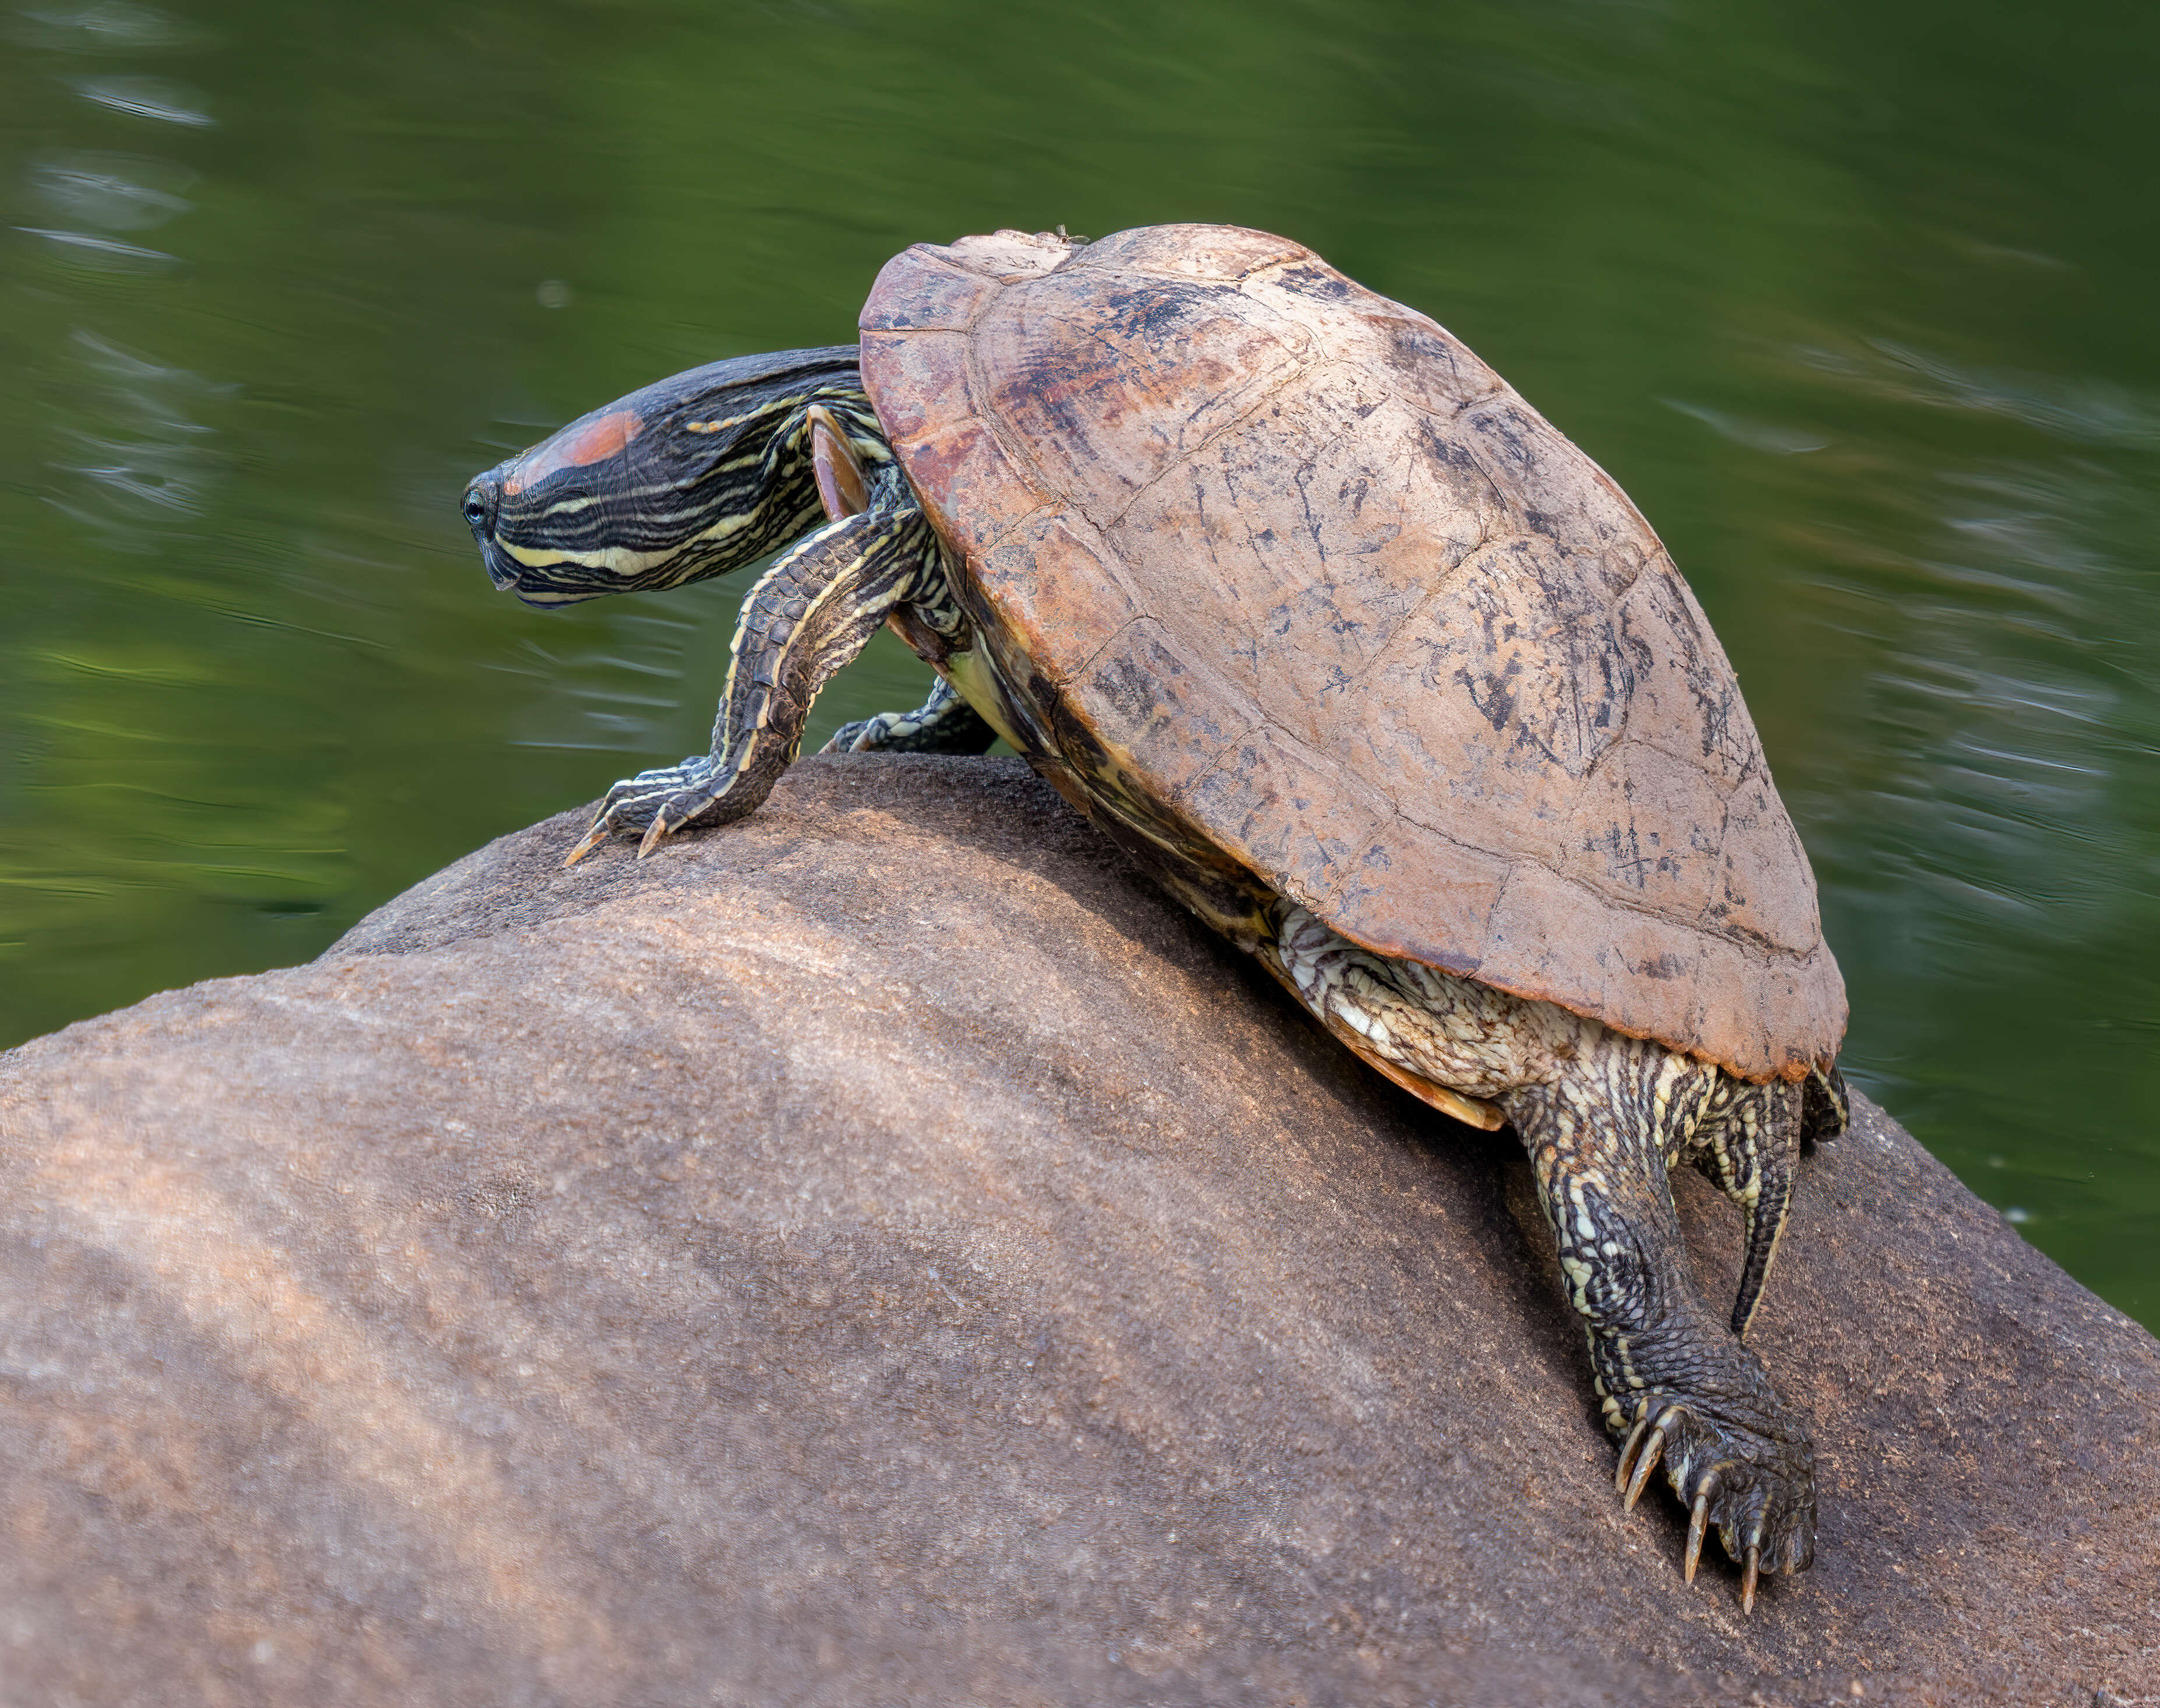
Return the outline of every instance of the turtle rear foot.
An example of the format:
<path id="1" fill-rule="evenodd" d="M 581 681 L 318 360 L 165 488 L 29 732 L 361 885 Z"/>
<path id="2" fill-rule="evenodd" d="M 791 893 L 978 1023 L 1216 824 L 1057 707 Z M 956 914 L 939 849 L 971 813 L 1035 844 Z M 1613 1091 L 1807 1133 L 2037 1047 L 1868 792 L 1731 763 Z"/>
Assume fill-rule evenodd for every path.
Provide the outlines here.
<path id="1" fill-rule="evenodd" d="M 1742 1608 L 1751 1612 L 1761 1573 L 1804 1570 L 1813 1561 L 1816 1504 L 1812 1447 L 1804 1435 L 1794 1430 L 1773 1396 L 1768 1408 L 1660 1392 L 1644 1396 L 1637 1404 L 1634 1424 L 1619 1454 L 1615 1478 L 1630 1510 L 1659 1469 L 1691 1516 L 1683 1565 L 1685 1579 L 1693 1582 L 1706 1535 L 1714 1527 L 1728 1556 L 1742 1569 Z"/>

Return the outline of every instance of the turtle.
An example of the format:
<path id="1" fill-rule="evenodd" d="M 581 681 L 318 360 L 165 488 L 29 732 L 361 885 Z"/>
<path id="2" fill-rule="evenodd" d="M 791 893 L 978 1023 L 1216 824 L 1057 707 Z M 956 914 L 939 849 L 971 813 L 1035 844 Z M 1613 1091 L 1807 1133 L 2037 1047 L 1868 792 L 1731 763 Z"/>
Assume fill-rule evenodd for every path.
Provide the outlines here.
<path id="1" fill-rule="evenodd" d="M 672 833 L 752 812 L 797 753 L 812 698 L 885 623 L 933 669 L 926 703 L 844 726 L 825 751 L 983 753 L 1000 738 L 1205 922 L 1253 957 L 1336 1039 L 1426 1104 L 1525 1146 L 1629 1510 L 1659 1469 L 1690 1518 L 1682 1566 L 1690 1583 L 1714 1527 L 1752 1611 L 1761 1576 L 1812 1563 L 1817 1508 L 1812 1441 L 1746 1340 L 1789 1211 L 1801 1153 L 1846 1128 L 1849 1099 L 1836 1064 L 1847 1009 L 1809 868 L 1726 657 L 1671 556 L 1613 480 L 1434 319 L 1356 283 L 1301 243 L 1242 227 L 1171 224 L 1088 240 L 1012 231 L 911 247 L 884 265 L 859 315 L 859 343 L 718 361 L 630 393 L 475 479 L 463 504 L 491 579 L 535 605 L 685 584 L 779 552 L 744 602 L 710 751 L 615 783 L 569 862 L 615 835 L 637 835 L 642 858 Z M 1746 1217 L 1737 1297 L 1721 1322 L 1688 1278 L 1669 1174 L 1698 1165 Z"/>

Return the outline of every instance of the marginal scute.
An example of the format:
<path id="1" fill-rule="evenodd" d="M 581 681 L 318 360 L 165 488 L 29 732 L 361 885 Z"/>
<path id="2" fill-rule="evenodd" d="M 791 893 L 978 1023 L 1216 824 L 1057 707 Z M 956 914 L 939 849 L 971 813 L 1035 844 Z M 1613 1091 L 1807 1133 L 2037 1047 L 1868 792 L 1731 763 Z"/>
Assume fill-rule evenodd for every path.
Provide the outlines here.
<path id="1" fill-rule="evenodd" d="M 1689 1033 L 1717 1027 L 1730 1031 L 1737 1053 L 1760 1059 L 1771 1043 L 1755 1012 L 1760 1007 L 1737 948 L 1649 911 L 1612 906 L 1598 908 L 1599 936 L 1590 942 L 1556 937 L 1551 923 L 1596 902 L 1595 893 L 1543 866 L 1521 861 L 1514 866 L 1500 905 L 1495 909 L 1488 950 L 1477 975 L 1483 982 L 1590 1014 L 1625 1033 L 1664 1040 L 1669 1026 Z M 1703 994 L 1730 979 L 1742 994 L 1738 1003 L 1706 1013 Z"/>
<path id="2" fill-rule="evenodd" d="M 1016 233 L 901 255 L 881 275 L 863 345 L 864 379 L 906 470 L 960 565 L 963 596 L 1003 679 L 1024 684 L 1046 767 L 1067 769 L 1124 818 L 1301 903 L 1348 939 L 1565 1007 L 1762 1080 L 1832 1062 L 1846 1025 L 1843 983 L 1820 932 L 1813 883 L 1723 651 L 1656 536 L 1609 477 L 1441 326 L 1349 281 L 1298 244 L 1234 228 L 1181 226 L 1118 234 L 1083 248 Z M 955 271 L 999 283 L 961 336 L 945 318 L 909 330 L 887 308 L 933 273 L 950 302 Z"/>
<path id="3" fill-rule="evenodd" d="M 1435 937 L 1430 896 L 1438 889 L 1446 891 L 1451 918 L 1468 922 L 1465 942 L 1487 942 L 1513 864 L 1508 858 L 1448 841 L 1428 829 L 1391 821 L 1382 827 L 1364 854 L 1346 864 L 1342 878 L 1324 904 L 1327 916 L 1357 917 L 1371 947 L 1415 959 L 1462 977 L 1482 976 L 1477 953 L 1450 947 Z"/>

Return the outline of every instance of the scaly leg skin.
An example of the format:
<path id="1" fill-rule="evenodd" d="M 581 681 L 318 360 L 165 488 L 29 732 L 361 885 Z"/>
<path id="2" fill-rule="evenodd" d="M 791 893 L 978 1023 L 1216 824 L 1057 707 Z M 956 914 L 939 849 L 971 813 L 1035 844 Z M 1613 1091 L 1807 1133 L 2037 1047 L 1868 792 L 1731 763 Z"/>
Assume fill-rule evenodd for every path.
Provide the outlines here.
<path id="1" fill-rule="evenodd" d="M 1712 1317 L 1681 1269 L 1683 1249 L 1667 1177 L 1668 1166 L 1703 1133 L 1716 1177 L 1751 1212 L 1750 1256 L 1735 1317 L 1750 1313 L 1777 1236 L 1763 1218 L 1783 1219 L 1784 1191 L 1754 1190 L 1790 1169 L 1773 1158 L 1797 1151 L 1799 1088 L 1741 1086 L 1726 1109 L 1714 1107 L 1734 1082 L 1714 1067 L 1608 1031 L 1551 1083 L 1522 1088 L 1499 1099 L 1529 1150 L 1573 1308 L 1584 1320 L 1605 1425 L 1616 1439 L 1626 1437 L 1616 1476 L 1631 1508 L 1659 1467 L 1691 1515 L 1684 1569 L 1692 1581 L 1706 1529 L 1714 1524 L 1729 1556 L 1743 1564 L 1742 1605 L 1752 1610 L 1759 1572 L 1802 1570 L 1812 1561 L 1815 1510 L 1813 1451 L 1804 1429 L 1776 1397 L 1759 1359 Z"/>
<path id="2" fill-rule="evenodd" d="M 986 752 L 999 737 L 997 732 L 942 677 L 935 678 L 928 702 L 914 712 L 882 714 L 843 725 L 821 750 L 821 753 L 909 752 L 976 755 Z"/>
<path id="3" fill-rule="evenodd" d="M 1751 1084 L 1656 1044 L 1632 1039 L 1550 1004 L 1520 998 L 1422 964 L 1383 957 L 1342 938 L 1304 908 L 1284 901 L 1273 912 L 1274 937 L 1254 946 L 1318 1017 L 1356 1047 L 1456 1093 L 1497 1102 L 1528 1148 L 1572 1306 L 1583 1319 L 1606 1425 L 1623 1446 L 1617 1479 L 1631 1508 L 1659 1467 L 1692 1515 L 1684 1570 L 1692 1581 L 1708 1525 L 1715 1522 L 1729 1555 L 1743 1565 L 1742 1601 L 1751 1609 L 1760 1571 L 1803 1569 L 1812 1558 L 1815 1507 L 1812 1450 L 1803 1426 L 1782 1407 L 1758 1358 L 1742 1344 L 1784 1225 L 1801 1135 L 1832 1136 L 1843 1127 L 1843 1085 L 1830 1069 L 1802 1086 Z M 1688 1280 L 1668 1174 L 1684 1160 L 1700 1165 L 1747 1216 L 1747 1243 L 1729 1333 L 1700 1300 Z"/>
<path id="4" fill-rule="evenodd" d="M 1819 1144 L 1831 1141 L 1843 1135 L 1849 1127 L 1851 1117 L 1850 1094 L 1839 1069 L 1834 1065 L 1828 1069 L 1815 1068 L 1804 1083 L 1801 1140 L 1804 1151 L 1810 1151 Z"/>
<path id="5" fill-rule="evenodd" d="M 935 537 L 894 470 L 886 470 L 870 509 L 827 525 L 778 559 L 751 591 L 734 640 L 710 754 L 618 782 L 610 790 L 590 829 L 565 860 L 570 864 L 610 835 L 641 833 L 641 858 L 684 826 L 725 824 L 755 811 L 795 757 L 811 703 L 830 676 L 859 653 L 895 605 L 917 592 L 926 579 L 942 580 Z"/>

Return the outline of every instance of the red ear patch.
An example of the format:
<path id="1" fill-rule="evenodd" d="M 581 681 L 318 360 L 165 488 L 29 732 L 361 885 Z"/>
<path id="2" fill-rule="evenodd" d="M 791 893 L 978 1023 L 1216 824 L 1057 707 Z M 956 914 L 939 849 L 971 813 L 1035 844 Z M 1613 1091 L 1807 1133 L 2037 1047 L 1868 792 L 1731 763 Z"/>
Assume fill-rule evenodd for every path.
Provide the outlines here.
<path id="1" fill-rule="evenodd" d="M 517 462 L 504 482 L 504 493 L 512 496 L 562 469 L 587 465 L 620 454 L 643 428 L 641 418 L 629 409 L 617 409 L 573 426 L 532 449 Z"/>

